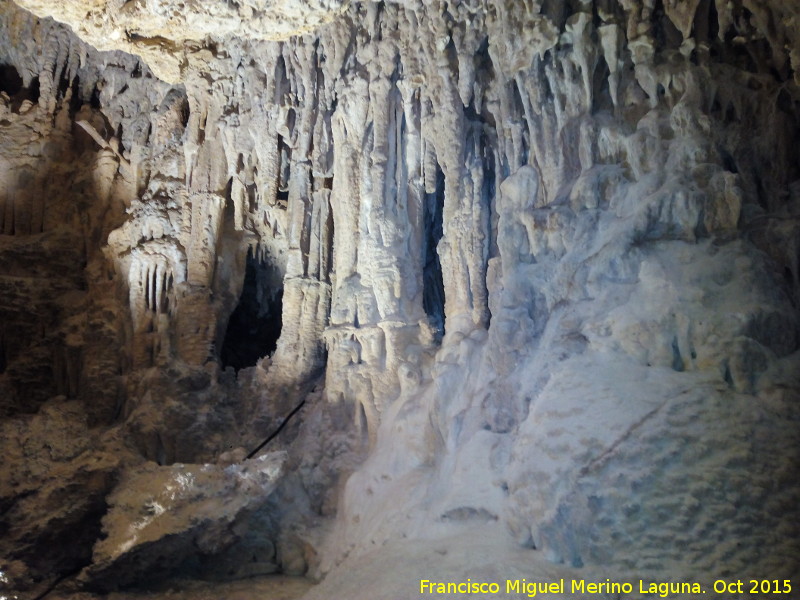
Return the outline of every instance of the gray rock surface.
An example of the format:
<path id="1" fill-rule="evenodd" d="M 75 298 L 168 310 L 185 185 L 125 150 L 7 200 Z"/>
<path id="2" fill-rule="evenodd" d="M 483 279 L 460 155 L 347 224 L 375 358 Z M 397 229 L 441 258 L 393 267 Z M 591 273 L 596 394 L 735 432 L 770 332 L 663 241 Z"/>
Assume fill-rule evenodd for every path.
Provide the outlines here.
<path id="1" fill-rule="evenodd" d="M 163 573 L 170 574 L 190 556 L 219 554 L 236 541 L 235 526 L 242 516 L 258 508 L 274 489 L 281 474 L 286 457 L 285 453 L 273 453 L 225 466 L 174 464 L 170 466 L 160 466 L 150 463 L 126 471 L 115 489 L 108 497 L 109 509 L 103 520 L 103 536 L 94 546 L 92 565 L 79 577 L 93 588 L 108 591 L 147 579 L 154 581 Z"/>

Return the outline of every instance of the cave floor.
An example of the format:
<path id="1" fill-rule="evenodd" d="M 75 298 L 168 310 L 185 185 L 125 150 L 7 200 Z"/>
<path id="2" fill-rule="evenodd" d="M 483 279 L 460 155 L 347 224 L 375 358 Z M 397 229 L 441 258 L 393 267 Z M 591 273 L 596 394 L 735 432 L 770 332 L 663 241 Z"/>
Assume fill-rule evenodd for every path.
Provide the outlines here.
<path id="1" fill-rule="evenodd" d="M 172 580 L 161 589 L 137 592 L 128 591 L 99 596 L 85 593 L 73 594 L 52 593 L 46 596 L 46 600 L 93 600 L 101 598 L 108 600 L 221 600 L 251 600 L 255 598 L 262 600 L 294 600 L 301 597 L 313 587 L 314 583 L 305 578 L 275 575 L 251 578 L 228 582 L 216 582 L 189 580 Z"/>
<path id="2" fill-rule="evenodd" d="M 429 539 L 394 540 L 360 556 L 348 558 L 317 584 L 307 578 L 273 575 L 220 583 L 194 580 L 171 580 L 152 590 L 139 592 L 125 591 L 102 596 L 84 593 L 68 594 L 55 592 L 47 595 L 45 600 L 184 600 L 395 600 L 420 596 L 420 580 L 459 582 L 471 581 L 498 582 L 504 587 L 507 580 L 521 580 L 547 582 L 576 579 L 603 581 L 608 573 L 587 567 L 578 569 L 549 561 L 541 552 L 521 548 L 511 543 L 503 528 L 496 523 L 471 523 L 467 527 L 455 528 L 450 535 Z M 567 594 L 573 600 L 610 600 L 617 595 L 578 593 Z M 510 598 L 520 596 L 501 588 L 500 594 L 472 593 L 470 598 Z M 465 594 L 436 593 L 437 600 L 461 600 Z M 536 597 L 545 600 L 563 600 L 564 594 L 540 593 Z"/>

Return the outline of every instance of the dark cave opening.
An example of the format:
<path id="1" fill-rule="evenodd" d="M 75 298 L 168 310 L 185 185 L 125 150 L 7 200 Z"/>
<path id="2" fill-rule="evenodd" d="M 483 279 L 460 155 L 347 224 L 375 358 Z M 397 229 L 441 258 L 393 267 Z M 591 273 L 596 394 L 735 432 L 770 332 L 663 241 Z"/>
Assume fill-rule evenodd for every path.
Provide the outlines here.
<path id="1" fill-rule="evenodd" d="M 35 103 L 39 101 L 39 81 L 38 76 L 32 79 L 29 86 L 26 89 L 24 81 L 19 72 L 13 65 L 5 64 L 0 64 L 0 92 L 5 92 L 12 101 L 12 109 L 14 112 L 18 111 L 25 100 Z"/>
<path id="2" fill-rule="evenodd" d="M 11 98 L 22 90 L 23 86 L 23 81 L 16 68 L 13 65 L 3 64 L 0 67 L 0 91 L 6 92 Z"/>
<path id="3" fill-rule="evenodd" d="M 434 193 L 425 193 L 425 224 L 423 254 L 423 307 L 436 334 L 436 338 L 439 342 L 445 333 L 445 296 L 442 269 L 437 247 L 443 235 L 443 216 L 445 183 L 443 171 L 437 165 L 436 184 L 436 189 Z"/>
<path id="4" fill-rule="evenodd" d="M 285 141 L 283 137 L 279 135 L 278 140 L 279 165 L 277 194 L 276 198 L 280 206 L 286 207 L 288 202 L 291 156 L 291 148 Z"/>
<path id="5" fill-rule="evenodd" d="M 282 325 L 282 278 L 278 269 L 269 263 L 261 260 L 251 252 L 248 254 L 244 282 L 239 302 L 230 317 L 221 351 L 220 357 L 223 367 L 233 367 L 236 371 L 256 364 L 258 360 L 273 352 L 276 348 Z"/>

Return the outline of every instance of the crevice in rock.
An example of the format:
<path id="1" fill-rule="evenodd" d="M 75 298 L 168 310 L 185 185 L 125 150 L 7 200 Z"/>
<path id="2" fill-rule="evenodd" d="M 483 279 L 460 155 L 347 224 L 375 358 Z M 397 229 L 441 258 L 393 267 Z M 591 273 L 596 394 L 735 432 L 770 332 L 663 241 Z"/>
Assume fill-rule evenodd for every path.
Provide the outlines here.
<path id="1" fill-rule="evenodd" d="M 682 35 L 669 18 L 666 17 L 663 0 L 657 0 L 653 12 L 653 32 L 655 48 L 658 53 L 671 49 L 675 50 L 679 47 L 682 41 Z"/>
<path id="2" fill-rule="evenodd" d="M 491 82 L 495 79 L 496 75 L 489 50 L 489 39 L 487 35 L 481 42 L 473 58 L 475 72 L 476 82 L 479 87 L 483 89 L 489 86 Z M 487 110 L 486 115 L 490 114 Z"/>
<path id="3" fill-rule="evenodd" d="M 436 332 L 437 339 L 441 339 L 445 331 L 445 295 L 442 269 L 437 248 L 443 234 L 443 217 L 445 180 L 443 172 L 437 163 L 436 176 L 436 191 L 431 194 L 426 194 L 425 203 L 425 229 L 423 254 L 424 258 L 423 279 L 423 306 L 431 324 Z"/>
<path id="4" fill-rule="evenodd" d="M 274 266 L 259 260 L 252 252 L 248 252 L 244 282 L 239 302 L 230 317 L 220 355 L 223 367 L 231 366 L 237 371 L 244 368 L 255 365 L 257 361 L 275 350 L 282 326 L 282 303 L 283 289 L 274 287 L 274 282 L 280 279 Z"/>
<path id="5" fill-rule="evenodd" d="M 102 91 L 98 86 L 94 86 L 90 95 L 89 102 L 90 107 L 97 110 L 101 108 L 102 104 L 100 99 L 101 91 Z M 128 88 L 124 88 L 120 93 L 124 93 L 124 91 Z"/>
<path id="6" fill-rule="evenodd" d="M 599 60 L 594 70 L 592 80 L 592 104 L 591 113 L 596 114 L 600 112 L 614 113 L 614 104 L 608 82 L 609 82 L 610 71 L 608 65 L 604 60 Z"/>
<path id="7" fill-rule="evenodd" d="M 685 370 L 685 366 L 684 361 L 681 355 L 678 342 L 677 337 L 674 337 L 672 343 L 671 347 L 673 356 L 672 365 L 673 370 L 678 372 L 682 372 Z"/>
<path id="8" fill-rule="evenodd" d="M 57 88 L 57 98 L 62 99 L 66 96 L 67 92 L 72 86 L 72 81 L 69 77 L 68 64 L 64 63 L 61 69 L 58 81 Z"/>
<path id="9" fill-rule="evenodd" d="M 38 102 L 40 95 L 40 86 L 38 77 L 34 77 L 32 80 L 28 90 L 27 98 L 35 103 Z"/>
<path id="10" fill-rule="evenodd" d="M 277 195 L 277 201 L 279 205 L 284 207 L 288 204 L 291 153 L 291 149 L 286 143 L 283 136 L 278 136 L 279 176 Z"/>
<path id="11" fill-rule="evenodd" d="M 719 15 L 716 6 L 716 2 L 712 1 L 708 3 L 708 31 L 707 40 L 716 40 L 719 35 L 720 24 L 719 19 Z"/>
<path id="12" fill-rule="evenodd" d="M 54 388 L 58 394 L 70 398 L 78 398 L 80 391 L 80 381 L 82 369 L 82 357 L 80 348 L 74 348 L 64 347 L 54 351 L 52 369 Z"/>
<path id="13" fill-rule="evenodd" d="M 509 96 L 512 103 L 510 108 L 511 114 L 520 120 L 525 125 L 522 130 L 521 141 L 522 146 L 519 160 L 519 164 L 523 165 L 528 163 L 528 158 L 530 146 L 530 142 L 528 138 L 528 134 L 527 122 L 525 118 L 525 107 L 519 87 L 516 80 L 513 79 L 508 82 L 509 90 Z"/>
<path id="14" fill-rule="evenodd" d="M 4 335 L 0 334 L 0 376 L 5 372 L 7 368 L 7 364 L 6 343 Z"/>
<path id="15" fill-rule="evenodd" d="M 330 202 L 330 195 L 328 201 L 328 213 L 325 228 L 328 234 L 325 240 L 325 255 L 327 258 L 327 263 L 320 273 L 320 280 L 330 283 L 334 265 L 333 260 L 334 253 L 335 225 L 335 221 L 333 211 Z M 333 185 L 333 177 L 324 179 L 325 189 L 331 190 Z"/>

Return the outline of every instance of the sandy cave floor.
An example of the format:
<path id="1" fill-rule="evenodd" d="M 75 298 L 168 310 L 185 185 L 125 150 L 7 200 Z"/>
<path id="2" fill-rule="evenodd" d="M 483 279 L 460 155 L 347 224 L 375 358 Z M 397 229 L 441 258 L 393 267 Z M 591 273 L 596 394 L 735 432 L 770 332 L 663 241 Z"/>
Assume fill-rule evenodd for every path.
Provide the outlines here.
<path id="1" fill-rule="evenodd" d="M 108 600 L 400 600 L 420 597 L 420 580 L 460 582 L 468 581 L 498 582 L 504 589 L 506 580 L 522 579 L 541 582 L 578 579 L 589 581 L 603 581 L 608 574 L 591 568 L 578 569 L 552 563 L 539 551 L 522 549 L 511 544 L 498 524 L 476 525 L 471 531 L 459 533 L 440 539 L 416 540 L 399 540 L 354 559 L 348 559 L 317 585 L 305 577 L 267 576 L 222 583 L 172 580 L 149 592 L 120 592 L 101 597 Z M 563 594 L 538 593 L 536 597 L 543 600 L 609 600 L 618 596 L 605 594 L 583 594 L 578 592 Z M 47 596 L 46 600 L 99 600 L 100 596 L 88 594 L 63 594 L 55 592 Z M 519 598 L 520 593 L 508 593 L 504 590 L 498 594 L 471 593 L 468 598 Z M 463 600 L 464 594 L 435 593 L 437 600 Z M 621 580 L 633 581 L 632 575 Z"/>
<path id="2" fill-rule="evenodd" d="M 294 600 L 300 598 L 314 586 L 313 582 L 305 578 L 275 575 L 251 578 L 229 582 L 215 582 L 188 580 L 172 580 L 151 591 L 132 592 L 128 591 L 115 593 L 102 597 L 108 600 L 159 600 L 163 599 L 178 600 Z M 89 594 L 63 594 L 55 592 L 46 596 L 46 600 L 94 600 L 101 597 Z"/>

